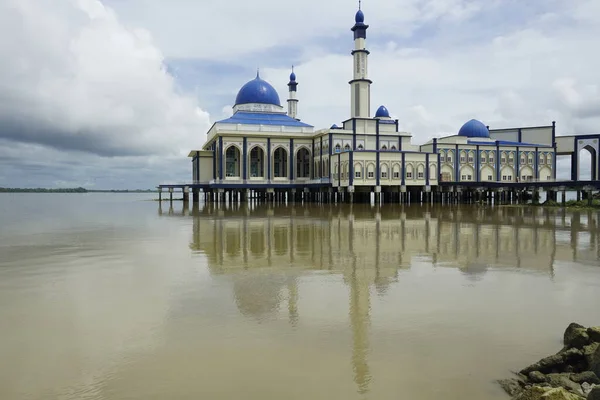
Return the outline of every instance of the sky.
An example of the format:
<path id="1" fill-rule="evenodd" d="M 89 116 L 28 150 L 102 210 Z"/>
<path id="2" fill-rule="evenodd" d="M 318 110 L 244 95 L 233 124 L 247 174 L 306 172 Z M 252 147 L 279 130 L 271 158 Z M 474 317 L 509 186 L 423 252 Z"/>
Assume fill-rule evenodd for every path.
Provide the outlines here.
<path id="1" fill-rule="evenodd" d="M 299 119 L 323 129 L 350 117 L 349 84 L 352 74 L 353 23 L 358 2 L 343 0 L 288 2 L 269 0 L 240 1 L 176 0 L 0 0 L 0 187 L 85 187 L 91 189 L 152 188 L 161 183 L 190 181 L 191 172 L 188 150 L 201 148 L 212 123 L 229 115 L 238 89 L 257 73 L 272 84 L 285 103 L 289 71 L 293 64 L 298 79 Z M 362 7 L 369 28 L 367 32 L 372 113 L 383 103 L 399 121 L 401 129 L 413 133 L 413 144 L 421 144 L 431 138 L 456 133 L 462 124 L 473 117 L 494 128 L 547 125 L 556 120 L 558 135 L 600 133 L 600 52 L 595 50 L 600 32 L 600 2 L 593 0 L 363 0 Z M 569 164 L 559 161 L 559 176 L 569 177 Z"/>

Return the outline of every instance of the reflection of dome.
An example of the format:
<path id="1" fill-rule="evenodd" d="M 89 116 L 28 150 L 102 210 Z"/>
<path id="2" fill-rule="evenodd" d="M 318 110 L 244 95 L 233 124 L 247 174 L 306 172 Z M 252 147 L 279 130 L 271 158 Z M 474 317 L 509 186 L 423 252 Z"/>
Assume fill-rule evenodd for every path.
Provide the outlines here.
<path id="1" fill-rule="evenodd" d="M 261 319 L 271 317 L 277 313 L 282 299 L 281 289 L 285 286 L 285 279 L 276 277 L 270 275 L 255 274 L 251 275 L 237 275 L 233 277 L 233 287 L 236 304 L 240 313 L 246 316 Z"/>
<path id="2" fill-rule="evenodd" d="M 267 82 L 261 79 L 257 73 L 256 78 L 246 83 L 239 91 L 236 98 L 235 105 L 255 103 L 281 106 L 279 97 L 277 91 Z"/>
<path id="3" fill-rule="evenodd" d="M 490 136 L 488 128 L 481 122 L 472 118 L 471 120 L 465 123 L 460 129 L 458 133 L 459 136 L 474 138 L 489 138 Z"/>

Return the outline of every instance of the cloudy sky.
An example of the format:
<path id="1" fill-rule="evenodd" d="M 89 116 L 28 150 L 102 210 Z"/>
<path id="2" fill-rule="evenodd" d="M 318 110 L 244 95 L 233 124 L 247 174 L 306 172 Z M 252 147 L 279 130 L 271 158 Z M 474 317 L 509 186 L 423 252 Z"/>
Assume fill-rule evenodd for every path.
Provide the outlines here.
<path id="1" fill-rule="evenodd" d="M 191 168 L 186 152 L 203 145 L 209 125 L 229 114 L 238 89 L 260 69 L 262 77 L 274 84 L 284 102 L 290 66 L 294 63 L 299 83 L 299 117 L 321 129 L 346 119 L 350 112 L 349 87 L 352 71 L 351 49 L 353 45 L 351 28 L 357 5 L 353 0 L 255 1 L 171 0 L 0 0 L 0 187 L 152 188 L 158 183 L 188 180 Z M 368 29 L 369 71 L 372 81 L 372 111 L 384 103 L 404 130 L 411 131 L 416 144 L 435 136 L 456 132 L 469 118 L 478 118 L 493 128 L 549 124 L 556 119 L 559 134 L 600 132 L 600 52 L 595 50 L 600 32 L 600 1 L 593 0 L 363 0 Z"/>

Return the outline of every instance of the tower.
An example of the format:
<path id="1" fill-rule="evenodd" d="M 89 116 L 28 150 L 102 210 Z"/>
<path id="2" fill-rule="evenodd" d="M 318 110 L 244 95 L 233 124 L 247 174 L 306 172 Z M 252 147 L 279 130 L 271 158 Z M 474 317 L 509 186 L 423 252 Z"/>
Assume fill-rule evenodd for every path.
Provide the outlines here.
<path id="1" fill-rule="evenodd" d="M 372 82 L 368 77 L 367 60 L 370 53 L 365 47 L 366 43 L 366 32 L 368 25 L 364 24 L 364 15 L 359 4 L 359 9 L 355 16 L 355 24 L 351 29 L 354 33 L 354 41 L 355 45 L 354 50 L 350 53 L 353 55 L 354 67 L 353 78 L 349 83 L 351 86 L 351 118 L 370 118 L 370 86 Z"/>
<path id="2" fill-rule="evenodd" d="M 288 115 L 293 118 L 297 120 L 297 114 L 298 100 L 296 96 L 297 87 L 296 76 L 293 70 L 293 65 L 292 67 L 292 71 L 290 75 L 290 80 L 288 84 L 289 90 L 289 94 L 287 102 L 288 104 Z"/>

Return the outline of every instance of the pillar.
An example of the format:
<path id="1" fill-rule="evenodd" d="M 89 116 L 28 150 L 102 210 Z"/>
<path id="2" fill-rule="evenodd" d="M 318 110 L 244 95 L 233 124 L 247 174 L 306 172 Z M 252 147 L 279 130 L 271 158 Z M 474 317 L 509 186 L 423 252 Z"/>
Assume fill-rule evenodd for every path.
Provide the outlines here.
<path id="1" fill-rule="evenodd" d="M 189 201 L 189 188 L 188 186 L 184 186 L 182 189 L 183 197 L 183 201 L 184 203 L 188 203 Z"/>

